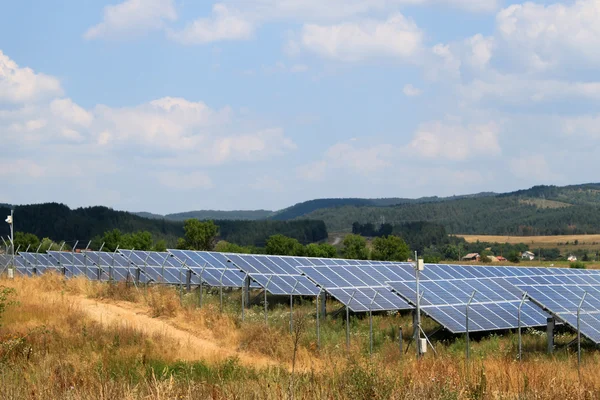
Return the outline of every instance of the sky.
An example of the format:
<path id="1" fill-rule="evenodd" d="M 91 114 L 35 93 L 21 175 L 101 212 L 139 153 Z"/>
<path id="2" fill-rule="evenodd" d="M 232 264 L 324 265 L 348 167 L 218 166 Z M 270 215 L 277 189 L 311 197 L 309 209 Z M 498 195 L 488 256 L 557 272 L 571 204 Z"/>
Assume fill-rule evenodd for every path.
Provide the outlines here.
<path id="1" fill-rule="evenodd" d="M 515 2 L 504 0 L 126 0 L 35 0 L 3 2 L 0 9 L 0 203 L 25 204 L 55 201 L 74 207 L 103 205 L 123 210 L 168 213 L 204 209 L 280 209 L 308 199 L 331 197 L 398 197 L 445 196 L 488 191 L 511 191 L 539 184 L 560 185 L 599 181 L 600 157 L 600 0 Z"/>

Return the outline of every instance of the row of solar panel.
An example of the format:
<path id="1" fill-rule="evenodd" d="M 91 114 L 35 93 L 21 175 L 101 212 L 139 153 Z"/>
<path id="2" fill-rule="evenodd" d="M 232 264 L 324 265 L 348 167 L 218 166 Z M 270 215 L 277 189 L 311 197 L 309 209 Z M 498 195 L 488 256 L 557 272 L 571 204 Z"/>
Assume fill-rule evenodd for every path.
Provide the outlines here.
<path id="1" fill-rule="evenodd" d="M 64 267 L 66 275 L 84 275 L 92 279 L 126 279 L 131 276 L 131 265 L 135 266 L 141 282 L 183 283 L 182 273 L 190 272 L 188 279 L 191 283 L 240 287 L 247 276 L 251 277 L 255 286 L 262 287 L 274 294 L 299 294 L 314 295 L 323 289 L 354 311 L 412 309 L 416 300 L 414 274 L 411 264 L 370 262 L 367 266 L 364 261 L 275 256 L 247 255 L 172 250 L 168 253 L 124 251 L 120 254 L 88 252 L 81 254 L 51 252 L 47 255 L 24 254 L 27 263 L 41 267 Z M 528 288 L 544 301 L 525 302 L 521 311 L 522 326 L 543 326 L 550 315 L 541 310 L 568 309 L 576 302 L 562 291 L 558 302 L 545 291 L 539 290 L 539 286 L 600 285 L 600 277 L 596 272 L 583 270 L 510 267 L 485 267 L 442 265 L 428 265 L 421 275 L 423 292 L 423 311 L 453 332 L 465 332 L 465 304 L 471 293 L 475 292 L 470 319 L 471 331 L 515 328 L 518 308 L 523 291 Z M 587 312 L 584 328 L 591 330 L 585 335 L 593 339 L 600 322 L 593 313 Z M 594 296 L 590 296 L 585 307 L 592 308 Z M 583 292 L 570 290 L 566 293 L 576 297 Z M 572 309 L 565 318 L 572 319 Z M 538 291 L 527 285 L 537 285 Z M 392 294 L 390 287 L 399 295 Z M 550 306 L 539 304 L 546 301 Z"/>

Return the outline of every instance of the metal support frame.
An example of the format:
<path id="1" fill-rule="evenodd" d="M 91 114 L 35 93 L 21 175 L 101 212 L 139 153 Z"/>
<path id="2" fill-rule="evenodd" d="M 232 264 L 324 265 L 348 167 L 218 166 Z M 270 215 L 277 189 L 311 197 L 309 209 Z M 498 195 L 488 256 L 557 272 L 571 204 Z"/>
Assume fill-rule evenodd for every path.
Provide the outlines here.
<path id="1" fill-rule="evenodd" d="M 323 293 L 323 288 L 320 288 L 319 292 L 316 298 L 316 328 L 317 344 L 317 348 L 320 349 L 320 310 L 319 305 L 320 307 L 319 301 L 321 297 L 322 291 Z"/>
<path id="2" fill-rule="evenodd" d="M 551 317 L 547 318 L 547 325 L 546 329 L 547 335 L 547 352 L 548 354 L 552 354 L 554 350 L 554 333 L 556 321 L 554 317 Z"/>
<path id="3" fill-rule="evenodd" d="M 203 304 L 203 274 L 205 269 L 207 265 L 207 263 L 205 263 L 200 273 L 199 280 L 199 291 L 200 289 L 199 298 L 199 307 L 202 308 Z"/>
<path id="4" fill-rule="evenodd" d="M 373 349 L 373 328 L 372 307 L 375 300 L 379 293 L 378 294 L 377 290 L 371 301 L 369 307 L 369 336 L 370 342 L 369 351 L 370 355 L 372 355 Z"/>
<path id="5" fill-rule="evenodd" d="M 290 297 L 290 333 L 293 333 L 293 295 L 296 290 L 296 288 L 299 283 L 299 282 L 297 279 L 296 282 L 291 292 Z"/>
<path id="6" fill-rule="evenodd" d="M 416 345 L 416 356 L 419 360 L 423 355 L 421 351 L 420 340 L 421 327 L 420 310 L 420 283 L 419 279 L 420 279 L 419 263 L 418 254 L 415 250 L 415 266 L 416 294 L 416 317 L 414 321 L 416 325 L 414 329 L 414 338 Z"/>
<path id="7" fill-rule="evenodd" d="M 585 291 L 579 304 L 577 310 L 577 342 L 578 364 L 578 374 L 580 374 L 581 362 L 581 340 L 580 319 L 581 309 L 583 305 L 585 299 L 587 295 L 587 291 Z"/>
<path id="8" fill-rule="evenodd" d="M 466 358 L 467 362 L 469 361 L 470 357 L 470 345 L 469 324 L 469 311 L 470 305 L 476 293 L 474 290 L 468 301 L 466 307 L 466 326 L 465 324 L 466 330 Z M 467 368 L 468 370 L 468 365 Z"/>
<path id="9" fill-rule="evenodd" d="M 224 312 L 223 311 L 223 277 L 227 270 L 227 266 L 226 264 L 225 268 L 222 273 L 220 279 L 220 313 Z"/>
<path id="10" fill-rule="evenodd" d="M 346 307 L 346 346 L 348 353 L 350 349 L 350 335 L 349 316 L 349 306 L 351 303 L 355 295 L 356 291 L 356 289 L 352 294 L 347 306 Z"/>
<path id="11" fill-rule="evenodd" d="M 268 293 L 267 290 L 272 278 L 272 274 L 268 279 L 267 283 L 264 288 L 264 310 L 265 326 L 268 326 L 268 304 L 267 297 Z"/>
<path id="12" fill-rule="evenodd" d="M 525 292 L 522 297 L 522 299 L 519 305 L 518 310 L 518 358 L 520 363 L 522 360 L 522 338 L 521 317 L 521 313 L 522 307 L 525 301 L 527 296 L 527 292 Z"/>

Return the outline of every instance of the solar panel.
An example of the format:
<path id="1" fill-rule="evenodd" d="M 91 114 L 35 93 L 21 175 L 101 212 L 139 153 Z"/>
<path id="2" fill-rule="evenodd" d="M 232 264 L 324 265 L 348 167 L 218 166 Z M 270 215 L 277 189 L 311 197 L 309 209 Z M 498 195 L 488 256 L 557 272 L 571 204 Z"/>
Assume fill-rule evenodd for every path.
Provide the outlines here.
<path id="1" fill-rule="evenodd" d="M 94 265 L 99 268 L 98 272 L 100 273 L 99 280 L 107 280 L 126 281 L 130 275 L 130 264 L 121 253 L 106 252 L 86 251 L 83 254 L 89 262 L 88 264 Z"/>
<path id="2" fill-rule="evenodd" d="M 580 273 L 575 273 L 570 276 L 542 276 L 525 279 L 513 278 L 505 280 L 509 283 L 524 291 L 531 300 L 574 329 L 577 330 L 577 310 L 585 292 L 587 293 L 581 308 L 580 319 L 581 334 L 600 345 L 600 275 Z"/>
<path id="3" fill-rule="evenodd" d="M 28 268 L 31 268 L 31 274 L 34 275 L 42 274 L 48 271 L 58 272 L 59 264 L 47 254 L 41 253 L 37 253 L 21 252 L 20 254 Z"/>
<path id="4" fill-rule="evenodd" d="M 403 268 L 390 266 L 349 266 L 306 266 L 296 268 L 320 287 L 350 309 L 355 312 L 394 310 L 405 310 L 414 308 L 404 300 L 390 291 L 386 284 L 375 279 L 370 273 L 383 279 L 387 276 L 395 276 Z"/>
<path id="5" fill-rule="evenodd" d="M 466 307 L 471 295 L 475 292 L 474 296 L 469 308 L 469 331 L 491 331 L 518 328 L 518 308 L 522 299 L 521 292 L 508 285 L 504 285 L 498 279 L 488 278 L 471 278 L 469 279 L 429 280 L 421 281 L 419 290 L 422 294 L 420 303 L 422 312 L 435 320 L 451 332 L 456 333 L 466 332 Z M 528 327 L 544 326 L 549 315 L 537 306 L 529 301 L 525 301 L 521 310 L 521 327 Z M 410 303 L 416 306 L 416 281 L 405 281 L 401 282 L 388 282 L 392 289 Z"/>
<path id="6" fill-rule="evenodd" d="M 180 284 L 187 283 L 185 271 L 182 271 L 182 263 L 169 253 L 165 252 L 139 251 L 125 250 L 119 250 L 125 259 L 142 273 L 144 277 L 150 281 L 158 283 Z"/>
<path id="7" fill-rule="evenodd" d="M 236 254 L 224 254 L 232 263 L 250 276 L 257 283 L 271 293 L 277 295 L 296 295 L 315 296 L 319 294 L 320 290 L 316 287 L 314 283 L 300 273 L 292 264 L 296 262 L 291 258 L 284 258 L 279 256 Z"/>
<path id="8" fill-rule="evenodd" d="M 64 269 L 64 276 L 69 277 L 85 276 L 91 279 L 97 279 L 97 269 L 89 265 L 83 254 L 71 252 L 53 251 L 48 251 L 49 256 L 54 260 L 53 263 L 57 263 L 60 267 Z"/>
<path id="9" fill-rule="evenodd" d="M 169 250 L 170 253 L 181 263 L 186 267 L 192 270 L 194 274 L 192 278 L 198 285 L 201 281 L 210 286 L 221 287 L 219 286 L 236 288 L 243 287 L 246 280 L 246 274 L 227 261 L 227 258 L 221 253 L 207 252 L 184 250 Z"/>

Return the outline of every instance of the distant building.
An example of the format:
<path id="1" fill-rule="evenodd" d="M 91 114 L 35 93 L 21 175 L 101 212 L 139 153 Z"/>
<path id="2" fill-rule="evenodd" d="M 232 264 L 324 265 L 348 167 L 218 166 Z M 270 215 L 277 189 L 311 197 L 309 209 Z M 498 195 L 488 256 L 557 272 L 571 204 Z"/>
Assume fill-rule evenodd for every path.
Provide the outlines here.
<path id="1" fill-rule="evenodd" d="M 573 255 L 570 255 L 567 259 L 568 261 L 573 262 L 577 261 L 577 257 Z"/>
<path id="2" fill-rule="evenodd" d="M 461 260 L 470 261 L 476 261 L 480 260 L 480 255 L 477 253 L 470 253 L 461 258 L 463 259 Z"/>
<path id="3" fill-rule="evenodd" d="M 498 262 L 505 262 L 508 260 L 504 257 L 502 256 L 498 256 L 496 257 Z"/>
<path id="4" fill-rule="evenodd" d="M 529 251 L 526 251 L 522 253 L 521 258 L 524 259 L 529 260 L 531 261 L 535 259 L 535 255 L 534 253 Z"/>

